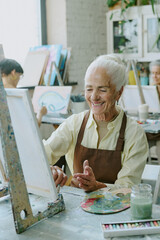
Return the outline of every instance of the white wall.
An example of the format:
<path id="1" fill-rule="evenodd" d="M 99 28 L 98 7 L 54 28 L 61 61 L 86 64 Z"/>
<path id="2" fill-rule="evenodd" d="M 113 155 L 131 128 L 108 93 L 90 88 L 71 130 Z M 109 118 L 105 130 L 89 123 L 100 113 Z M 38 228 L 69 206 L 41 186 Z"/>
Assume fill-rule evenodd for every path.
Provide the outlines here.
<path id="1" fill-rule="evenodd" d="M 84 82 L 83 81 L 86 69 L 91 61 L 97 56 L 106 53 L 106 10 L 107 12 L 106 0 L 47 0 L 47 20 L 48 28 L 47 26 L 48 36 L 48 44 L 63 44 L 63 46 L 72 48 L 71 54 L 71 58 L 69 66 L 69 82 L 78 82 L 78 84 L 73 92 L 78 93 L 82 91 Z"/>
<path id="2" fill-rule="evenodd" d="M 46 0 L 47 21 L 47 34 L 48 44 L 61 44 L 64 46 L 62 47 L 67 47 L 67 39 L 66 28 L 66 4 L 65 0 Z"/>

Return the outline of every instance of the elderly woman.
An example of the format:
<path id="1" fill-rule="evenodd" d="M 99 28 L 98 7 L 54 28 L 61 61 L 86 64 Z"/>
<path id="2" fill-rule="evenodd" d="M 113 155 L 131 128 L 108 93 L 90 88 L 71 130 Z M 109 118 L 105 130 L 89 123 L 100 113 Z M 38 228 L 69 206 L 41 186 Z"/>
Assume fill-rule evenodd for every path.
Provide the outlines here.
<path id="1" fill-rule="evenodd" d="M 160 60 L 156 60 L 156 61 L 151 62 L 149 66 L 151 75 L 153 80 L 153 84 L 157 86 L 157 88 L 159 96 L 160 98 Z"/>
<path id="2" fill-rule="evenodd" d="M 86 71 L 85 80 L 85 97 L 91 111 L 85 111 L 78 114 L 74 114 L 63 122 L 56 131 L 52 133 L 51 137 L 44 143 L 47 154 L 51 164 L 55 164 L 60 157 L 65 154 L 69 168 L 73 176 L 71 185 L 77 187 L 84 189 L 86 191 L 93 191 L 108 186 L 108 184 L 113 184 L 117 187 L 129 187 L 140 182 L 142 173 L 145 165 L 148 154 L 148 145 L 144 131 L 135 121 L 127 117 L 123 110 L 117 104 L 118 101 L 123 91 L 123 88 L 126 82 L 126 71 L 125 67 L 120 59 L 114 55 L 102 55 L 92 62 Z M 60 183 L 62 187 L 66 181 L 66 175 L 59 169 L 53 166 L 53 174 L 56 184 Z"/>

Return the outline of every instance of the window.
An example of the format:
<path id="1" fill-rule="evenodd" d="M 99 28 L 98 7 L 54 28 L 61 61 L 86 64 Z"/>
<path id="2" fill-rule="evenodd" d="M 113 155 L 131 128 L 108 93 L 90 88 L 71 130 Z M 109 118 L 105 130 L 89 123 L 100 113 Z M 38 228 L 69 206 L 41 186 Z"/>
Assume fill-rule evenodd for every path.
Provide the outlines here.
<path id="1" fill-rule="evenodd" d="M 30 47 L 42 44 L 41 33 L 41 1 L 39 0 L 0 0 L 0 42 L 3 46 L 5 58 L 12 58 L 16 60 L 23 65 L 24 60 Z"/>

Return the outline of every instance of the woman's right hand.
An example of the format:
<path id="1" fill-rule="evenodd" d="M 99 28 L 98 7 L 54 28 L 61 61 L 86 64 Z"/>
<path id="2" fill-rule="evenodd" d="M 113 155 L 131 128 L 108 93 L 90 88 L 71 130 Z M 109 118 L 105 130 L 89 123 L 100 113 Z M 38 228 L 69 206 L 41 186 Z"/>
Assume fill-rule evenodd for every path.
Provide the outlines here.
<path id="1" fill-rule="evenodd" d="M 56 166 L 51 166 L 51 169 L 53 177 L 56 187 L 60 184 L 60 185 L 62 188 L 65 184 L 67 180 L 67 176 L 60 167 Z"/>

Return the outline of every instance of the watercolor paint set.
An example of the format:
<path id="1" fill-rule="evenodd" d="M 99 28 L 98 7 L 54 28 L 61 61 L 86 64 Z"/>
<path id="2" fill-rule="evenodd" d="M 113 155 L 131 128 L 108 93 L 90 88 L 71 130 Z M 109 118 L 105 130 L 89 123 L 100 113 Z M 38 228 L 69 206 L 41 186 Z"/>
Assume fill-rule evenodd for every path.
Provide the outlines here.
<path id="1" fill-rule="evenodd" d="M 104 236 L 104 237 L 108 237 L 125 236 L 138 235 L 155 234 L 160 232 L 160 219 L 146 219 L 144 220 L 140 220 L 126 221 L 118 222 L 106 223 L 102 223 L 102 228 Z"/>

